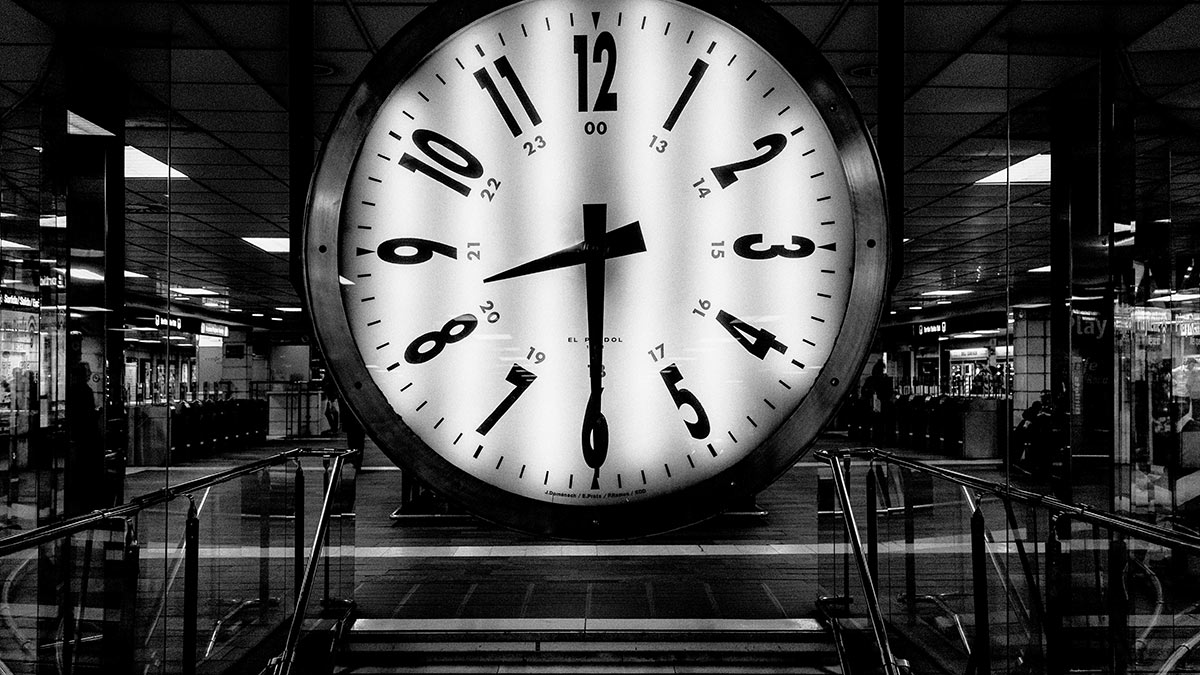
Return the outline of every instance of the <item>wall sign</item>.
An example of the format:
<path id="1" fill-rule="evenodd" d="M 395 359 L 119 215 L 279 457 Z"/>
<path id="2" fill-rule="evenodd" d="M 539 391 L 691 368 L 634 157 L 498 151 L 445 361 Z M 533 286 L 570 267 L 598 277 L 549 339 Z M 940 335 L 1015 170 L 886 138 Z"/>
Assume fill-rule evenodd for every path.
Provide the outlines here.
<path id="1" fill-rule="evenodd" d="M 417 17 L 374 58 L 350 94 L 321 157 L 310 197 L 303 249 L 307 293 L 319 342 L 340 388 L 385 453 L 442 493 L 494 522 L 556 536 L 606 540 L 668 530 L 714 514 L 785 472 L 813 439 L 861 368 L 883 305 L 890 244 L 878 162 L 857 108 L 830 66 L 794 27 L 763 4 L 661 0 L 528 0 L 516 3 L 455 1 L 436 4 Z"/>

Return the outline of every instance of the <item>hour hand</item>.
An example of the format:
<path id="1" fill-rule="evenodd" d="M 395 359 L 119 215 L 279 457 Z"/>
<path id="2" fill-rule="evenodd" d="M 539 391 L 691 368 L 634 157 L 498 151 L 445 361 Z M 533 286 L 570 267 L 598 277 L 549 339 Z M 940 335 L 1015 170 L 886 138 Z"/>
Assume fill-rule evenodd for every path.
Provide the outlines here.
<path id="1" fill-rule="evenodd" d="M 589 256 L 584 241 L 574 245 L 513 267 L 484 279 L 485 283 L 518 277 L 561 268 L 584 264 Z M 604 237 L 604 258 L 614 258 L 647 251 L 639 222 L 635 221 L 607 233 Z"/>

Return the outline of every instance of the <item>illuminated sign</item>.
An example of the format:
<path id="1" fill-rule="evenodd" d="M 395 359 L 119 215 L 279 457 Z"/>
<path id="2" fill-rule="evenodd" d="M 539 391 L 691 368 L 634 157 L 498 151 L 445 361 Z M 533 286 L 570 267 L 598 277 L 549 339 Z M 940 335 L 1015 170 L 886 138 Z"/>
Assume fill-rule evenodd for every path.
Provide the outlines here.
<path id="1" fill-rule="evenodd" d="M 219 337 L 229 337 L 229 327 L 225 325 L 206 322 L 201 322 L 200 327 L 200 334 L 205 335 Z"/>
<path id="2" fill-rule="evenodd" d="M 154 326 L 160 328 L 168 328 L 178 330 L 182 328 L 182 319 L 179 317 L 170 317 L 157 314 L 154 317 Z"/>
<path id="3" fill-rule="evenodd" d="M 945 320 L 940 322 L 922 324 L 918 324 L 916 328 L 918 336 L 933 334 L 945 334 L 947 331 L 947 324 Z"/>
<path id="4" fill-rule="evenodd" d="M 36 310 L 40 308 L 40 298 L 36 295 L 5 290 L 0 292 L 0 307 L 7 309 L 27 309 Z"/>
<path id="5" fill-rule="evenodd" d="M 987 359 L 990 350 L 986 347 L 974 348 L 950 349 L 949 352 L 951 359 Z"/>

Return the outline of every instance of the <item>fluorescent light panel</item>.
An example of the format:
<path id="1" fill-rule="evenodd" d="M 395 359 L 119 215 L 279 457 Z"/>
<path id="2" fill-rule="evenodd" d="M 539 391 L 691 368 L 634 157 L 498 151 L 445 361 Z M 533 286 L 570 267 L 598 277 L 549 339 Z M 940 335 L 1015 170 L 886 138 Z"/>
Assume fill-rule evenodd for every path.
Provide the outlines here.
<path id="1" fill-rule="evenodd" d="M 958 290 L 941 290 L 929 291 L 921 293 L 922 296 L 936 296 L 940 297 L 947 296 L 955 296 L 973 293 L 973 291 L 969 290 L 960 289 Z"/>
<path id="2" fill-rule="evenodd" d="M 212 296 L 219 295 L 218 292 L 203 288 L 171 287 L 170 291 L 181 295 L 194 296 Z"/>
<path id="3" fill-rule="evenodd" d="M 67 131 L 68 135 L 79 135 L 98 136 L 115 137 L 113 133 L 79 115 L 68 110 L 67 113 Z"/>
<path id="4" fill-rule="evenodd" d="M 187 179 L 188 176 L 140 150 L 131 146 L 125 146 L 125 179 Z"/>
<path id="5" fill-rule="evenodd" d="M 1050 162 L 1051 158 L 1049 154 L 1038 154 L 1020 161 L 1007 168 L 996 172 L 979 180 L 975 184 L 1034 183 L 1049 183 L 1051 178 L 1050 169 Z"/>
<path id="6" fill-rule="evenodd" d="M 290 249 L 290 241 L 288 237 L 243 237 L 244 241 L 264 251 L 272 253 L 287 253 Z"/>

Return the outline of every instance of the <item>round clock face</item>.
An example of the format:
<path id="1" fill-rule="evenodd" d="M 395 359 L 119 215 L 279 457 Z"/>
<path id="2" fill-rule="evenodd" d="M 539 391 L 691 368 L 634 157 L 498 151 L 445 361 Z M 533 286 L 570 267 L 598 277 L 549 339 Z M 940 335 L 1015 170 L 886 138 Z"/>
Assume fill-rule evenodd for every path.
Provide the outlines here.
<path id="1" fill-rule="evenodd" d="M 471 510 L 506 525 L 566 537 L 617 538 L 664 530 L 697 520 L 762 487 L 790 466 L 816 434 L 861 366 L 882 305 L 888 247 L 877 161 L 853 104 L 815 51 L 776 16 L 661 0 L 528 0 L 512 4 L 439 5 L 411 25 L 371 64 L 346 105 L 321 161 L 311 197 L 305 241 L 306 281 L 319 340 L 342 391 L 389 456 Z"/>

